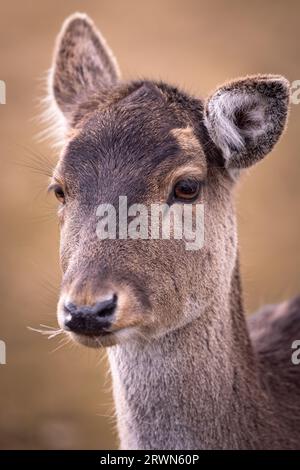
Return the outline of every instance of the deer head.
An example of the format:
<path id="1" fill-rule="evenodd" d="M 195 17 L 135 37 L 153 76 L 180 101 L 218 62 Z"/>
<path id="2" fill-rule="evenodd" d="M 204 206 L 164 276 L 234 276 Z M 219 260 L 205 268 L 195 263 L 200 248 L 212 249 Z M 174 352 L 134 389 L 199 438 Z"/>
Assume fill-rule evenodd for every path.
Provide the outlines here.
<path id="1" fill-rule="evenodd" d="M 289 99 L 289 83 L 285 78 L 275 75 L 258 75 L 236 80 L 223 85 L 204 101 L 190 96 L 169 85 L 145 80 L 130 82 L 122 81 L 115 58 L 89 18 L 77 13 L 67 20 L 58 39 L 50 80 L 52 98 L 67 127 L 64 145 L 50 185 L 60 202 L 59 215 L 61 230 L 61 262 L 63 278 L 58 309 L 58 322 L 74 339 L 88 346 L 107 346 L 144 337 L 151 339 L 183 326 L 204 314 L 206 307 L 217 299 L 221 301 L 228 297 L 237 256 L 236 223 L 231 191 L 239 174 L 269 153 L 278 140 L 285 126 Z M 187 250 L 183 239 L 98 239 L 97 234 L 97 206 L 108 203 L 118 208 L 119 196 L 126 196 L 128 205 L 141 204 L 147 207 L 157 203 L 192 205 L 194 211 L 197 204 L 204 204 L 205 242 L 200 250 Z"/>

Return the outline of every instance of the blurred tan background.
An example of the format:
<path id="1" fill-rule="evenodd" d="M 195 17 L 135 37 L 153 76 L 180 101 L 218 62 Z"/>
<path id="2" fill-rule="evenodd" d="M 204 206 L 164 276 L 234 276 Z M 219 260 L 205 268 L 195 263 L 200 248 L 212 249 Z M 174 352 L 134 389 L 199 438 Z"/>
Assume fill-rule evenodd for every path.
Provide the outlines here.
<path id="1" fill-rule="evenodd" d="M 0 448 L 48 448 L 113 448 L 117 446 L 109 381 L 104 353 L 61 344 L 58 339 L 49 340 L 27 329 L 42 324 L 56 326 L 55 309 L 60 276 L 58 264 L 58 231 L 55 215 L 55 201 L 44 193 L 48 178 L 39 173 L 49 170 L 47 162 L 55 161 L 55 154 L 48 144 L 37 143 L 34 137 L 41 128 L 40 119 L 34 119 L 39 113 L 38 101 L 43 95 L 45 73 L 50 66 L 54 40 L 65 17 L 77 10 L 87 12 L 99 27 L 114 51 L 126 78 L 141 76 L 168 80 L 200 95 L 205 95 L 218 84 L 230 78 L 253 73 L 281 73 L 291 81 L 300 79 L 299 38 L 300 3 L 296 0 L 282 1 L 271 0 L 244 2 L 237 1 L 195 0 L 128 0 L 61 1 L 55 0 L 0 0 L 0 78 L 7 84 L 7 105 L 0 105 L 0 184 L 1 230 L 0 285 L 1 291 L 0 338 L 7 344 L 7 365 L 0 365 Z M 289 128 L 276 150 L 245 177 L 237 192 L 242 266 L 247 308 L 249 312 L 268 302 L 276 302 L 300 292 L 300 173 L 299 140 L 300 105 L 292 105 Z"/>

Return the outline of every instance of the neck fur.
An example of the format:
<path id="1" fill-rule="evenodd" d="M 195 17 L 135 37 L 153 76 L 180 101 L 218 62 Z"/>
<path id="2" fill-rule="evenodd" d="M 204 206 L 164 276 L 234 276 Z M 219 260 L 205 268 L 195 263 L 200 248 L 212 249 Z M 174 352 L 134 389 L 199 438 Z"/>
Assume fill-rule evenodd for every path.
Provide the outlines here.
<path id="1" fill-rule="evenodd" d="M 238 263 L 232 281 L 231 291 L 226 304 L 212 303 L 203 316 L 185 326 L 151 342 L 133 343 L 115 346 L 109 349 L 109 358 L 112 372 L 114 395 L 122 449 L 210 449 L 243 448 L 270 448 L 271 444 L 265 441 L 265 427 L 270 414 L 268 398 L 260 386 L 257 367 L 246 326 L 242 304 Z"/>

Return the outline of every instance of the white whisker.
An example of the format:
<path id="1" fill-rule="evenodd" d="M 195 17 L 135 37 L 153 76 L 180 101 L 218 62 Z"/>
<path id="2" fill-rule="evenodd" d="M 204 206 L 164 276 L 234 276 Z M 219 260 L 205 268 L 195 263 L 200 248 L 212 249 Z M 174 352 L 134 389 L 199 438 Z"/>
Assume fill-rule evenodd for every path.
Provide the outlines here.
<path id="1" fill-rule="evenodd" d="M 52 339 L 52 338 L 57 336 L 63 333 L 63 329 L 59 328 L 49 327 L 45 325 L 40 324 L 40 325 L 43 329 L 38 328 L 34 328 L 29 326 L 27 328 L 32 331 L 36 332 L 48 337 L 48 339 Z"/>

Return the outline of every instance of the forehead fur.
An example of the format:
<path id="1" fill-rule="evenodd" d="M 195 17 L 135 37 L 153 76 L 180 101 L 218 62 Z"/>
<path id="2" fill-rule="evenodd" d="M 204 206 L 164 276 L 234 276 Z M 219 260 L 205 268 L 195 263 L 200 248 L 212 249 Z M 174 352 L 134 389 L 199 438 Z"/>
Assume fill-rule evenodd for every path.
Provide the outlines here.
<path id="1" fill-rule="evenodd" d="M 82 103 L 79 102 L 76 110 L 73 115 L 73 120 L 71 123 L 71 127 L 81 126 L 88 116 L 97 110 L 99 111 L 118 106 L 128 106 L 136 104 L 142 107 L 154 102 L 160 106 L 162 112 L 171 112 L 174 118 L 176 118 L 186 125 L 193 120 L 198 123 L 203 120 L 203 102 L 199 99 L 194 99 L 177 88 L 161 82 L 157 82 L 146 80 L 141 81 L 121 82 L 104 90 L 100 89 L 97 93 Z M 148 116 L 150 112 L 148 108 Z"/>
<path id="2" fill-rule="evenodd" d="M 184 128 L 177 128 L 172 130 L 171 133 L 175 138 L 178 142 L 180 147 L 183 151 L 189 152 L 192 154 L 201 151 L 201 147 L 200 143 L 195 134 L 194 129 L 190 126 L 188 126 Z"/>
<path id="3" fill-rule="evenodd" d="M 63 155 L 73 154 L 72 159 L 79 155 L 83 159 L 96 158 L 104 163 L 113 160 L 116 165 L 143 160 L 144 164 L 151 162 L 158 163 L 172 154 L 175 155 L 183 150 L 188 151 L 187 144 L 190 135 L 190 147 L 197 148 L 197 138 L 190 126 L 186 128 L 186 123 L 190 121 L 189 110 L 180 107 L 178 103 L 156 85 L 150 82 L 142 82 L 114 88 L 105 101 L 85 103 L 85 107 L 78 109 L 77 120 L 70 134 L 70 140 Z M 179 129 L 183 129 L 181 137 Z"/>
<path id="4" fill-rule="evenodd" d="M 65 148 L 60 161 L 59 170 L 63 177 L 71 181 L 73 186 L 78 182 L 83 186 L 95 187 L 96 179 L 105 178 L 105 185 L 109 182 L 114 186 L 116 191 L 120 189 L 120 185 L 139 181 L 138 185 L 145 185 L 153 177 L 165 176 L 177 168 L 194 163 L 200 166 L 202 174 L 206 173 L 206 166 L 211 155 L 209 142 L 202 121 L 203 106 L 201 100 L 195 100 L 177 89 L 162 83 L 143 81 L 115 86 L 104 100 L 94 98 L 79 108 L 74 125 L 70 134 L 70 140 Z"/>

